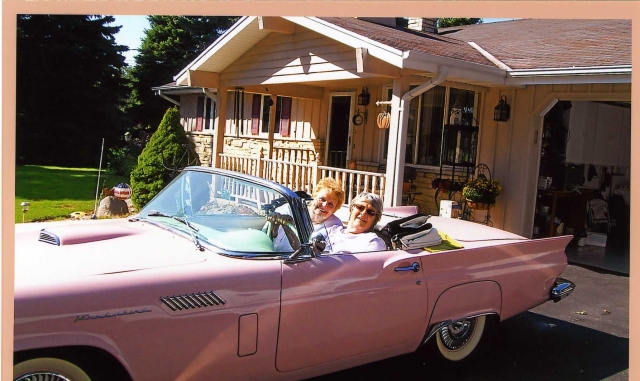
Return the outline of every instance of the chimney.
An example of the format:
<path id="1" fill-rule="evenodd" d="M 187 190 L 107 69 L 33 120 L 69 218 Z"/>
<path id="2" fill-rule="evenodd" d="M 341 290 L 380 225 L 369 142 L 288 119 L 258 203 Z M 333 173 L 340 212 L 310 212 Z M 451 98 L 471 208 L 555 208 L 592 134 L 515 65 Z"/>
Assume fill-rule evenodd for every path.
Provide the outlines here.
<path id="1" fill-rule="evenodd" d="M 437 22 L 438 18 L 408 18 L 408 29 L 424 32 L 434 33 L 438 33 Z"/>

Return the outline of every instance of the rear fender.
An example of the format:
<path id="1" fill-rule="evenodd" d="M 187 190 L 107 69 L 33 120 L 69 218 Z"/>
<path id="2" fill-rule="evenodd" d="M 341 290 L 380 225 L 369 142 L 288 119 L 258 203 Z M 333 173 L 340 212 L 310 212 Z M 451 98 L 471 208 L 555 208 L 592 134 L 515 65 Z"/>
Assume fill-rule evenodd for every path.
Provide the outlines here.
<path id="1" fill-rule="evenodd" d="M 500 315 L 502 303 L 502 294 L 500 286 L 496 282 L 490 281 L 481 281 L 455 286 L 446 290 L 438 297 L 432 313 L 429 324 L 430 325 L 446 321 L 455 321 L 466 317 L 490 314 Z"/>

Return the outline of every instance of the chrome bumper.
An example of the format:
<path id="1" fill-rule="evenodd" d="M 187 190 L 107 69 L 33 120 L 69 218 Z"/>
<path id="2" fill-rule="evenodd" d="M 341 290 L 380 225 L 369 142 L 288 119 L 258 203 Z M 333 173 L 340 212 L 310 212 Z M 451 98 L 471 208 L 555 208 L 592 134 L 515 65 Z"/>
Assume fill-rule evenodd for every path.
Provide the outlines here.
<path id="1" fill-rule="evenodd" d="M 561 278 L 557 278 L 554 283 L 554 285 L 550 293 L 550 300 L 557 302 L 568 296 L 575 288 L 575 284 L 568 280 Z"/>

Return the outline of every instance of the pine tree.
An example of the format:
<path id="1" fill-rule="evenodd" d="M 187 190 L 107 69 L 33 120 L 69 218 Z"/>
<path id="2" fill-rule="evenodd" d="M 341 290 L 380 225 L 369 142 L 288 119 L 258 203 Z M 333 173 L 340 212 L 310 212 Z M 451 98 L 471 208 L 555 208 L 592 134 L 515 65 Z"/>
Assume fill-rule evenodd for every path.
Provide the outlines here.
<path id="1" fill-rule="evenodd" d="M 157 126 L 163 113 L 167 106 L 167 101 L 155 95 L 150 88 L 173 82 L 173 77 L 235 22 L 238 17 L 180 16 L 148 16 L 150 27 L 147 31 L 135 60 L 137 64 L 131 69 L 132 89 L 128 112 L 132 119 L 134 124 L 145 128 L 149 126 Z"/>
<path id="2" fill-rule="evenodd" d="M 442 28 L 456 26 L 461 26 L 477 24 L 483 23 L 481 18 L 439 18 L 437 24 L 438 28 Z"/>
<path id="3" fill-rule="evenodd" d="M 41 164 L 98 167 L 102 137 L 107 147 L 117 143 L 125 132 L 128 123 L 122 107 L 129 93 L 123 70 L 126 66 L 123 52 L 128 50 L 127 46 L 116 45 L 114 36 L 121 28 L 108 26 L 115 19 L 109 16 L 67 15 L 18 15 L 17 26 L 17 81 L 16 104 L 17 110 L 16 143 L 17 163 L 22 164 Z"/>
<path id="4" fill-rule="evenodd" d="M 181 169 L 189 165 L 200 165 L 199 159 L 180 122 L 179 110 L 174 107 L 167 110 L 160 124 L 138 158 L 138 163 L 131 173 L 130 179 L 132 191 L 132 201 L 138 210 L 144 206 L 166 186 Z"/>

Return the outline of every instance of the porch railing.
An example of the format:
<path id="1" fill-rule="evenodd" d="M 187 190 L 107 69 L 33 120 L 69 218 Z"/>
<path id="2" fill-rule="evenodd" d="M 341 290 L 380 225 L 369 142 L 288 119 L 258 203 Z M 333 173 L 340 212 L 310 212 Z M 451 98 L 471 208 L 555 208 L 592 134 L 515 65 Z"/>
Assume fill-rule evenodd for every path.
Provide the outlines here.
<path id="1" fill-rule="evenodd" d="M 220 154 L 220 168 L 230 170 L 255 176 L 279 183 L 293 190 L 302 190 L 310 194 L 318 180 L 325 177 L 331 177 L 341 180 L 347 204 L 360 192 L 365 191 L 377 194 L 384 198 L 385 174 L 339 168 L 327 166 L 318 166 L 316 161 L 307 164 L 301 163 L 293 163 L 288 161 L 263 158 L 256 156 L 248 156 L 225 154 Z"/>

